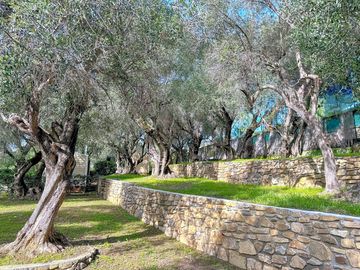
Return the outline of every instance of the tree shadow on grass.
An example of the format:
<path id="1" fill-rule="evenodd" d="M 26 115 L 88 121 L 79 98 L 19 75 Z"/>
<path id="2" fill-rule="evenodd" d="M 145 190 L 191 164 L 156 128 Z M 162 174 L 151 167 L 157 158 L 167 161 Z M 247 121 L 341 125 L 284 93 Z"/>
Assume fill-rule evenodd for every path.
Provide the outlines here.
<path id="1" fill-rule="evenodd" d="M 54 226 L 61 232 L 70 238 L 81 238 L 87 236 L 109 234 L 120 231 L 126 226 L 131 223 L 139 223 L 131 227 L 141 226 L 140 220 L 135 217 L 130 215 L 119 207 L 113 206 L 102 206 L 97 205 L 93 206 L 89 206 L 65 207 L 61 210 Z"/>
<path id="2" fill-rule="evenodd" d="M 3 207 L 26 206 L 31 205 L 36 205 L 38 201 L 37 200 L 23 199 L 16 199 L 10 198 L 6 196 L 7 197 L 0 197 L 0 208 Z M 80 201 L 78 202 L 91 201 L 99 201 L 104 200 L 99 197 L 98 197 L 96 193 L 85 193 L 87 194 L 72 195 L 68 194 L 66 197 L 66 202 L 73 202 Z M 1 209 L 0 212 L 1 214 Z"/>
<path id="3" fill-rule="evenodd" d="M 93 235 L 104 235 L 120 231 L 129 223 L 139 223 L 138 225 L 134 224 L 134 230 L 138 229 L 141 224 L 138 219 L 128 214 L 120 208 L 101 206 L 80 206 L 76 207 L 66 207 L 61 210 L 55 224 L 55 228 L 71 239 L 76 238 L 80 238 Z M 0 213 L 0 222 L 1 226 L 0 241 L 0 245 L 11 241 L 15 239 L 17 233 L 23 226 L 32 213 L 32 210 L 24 211 L 19 211 L 18 209 L 15 211 Z"/>
<path id="4" fill-rule="evenodd" d="M 70 241 L 73 246 L 94 245 L 100 245 L 108 243 L 112 243 L 121 242 L 140 239 L 140 238 L 157 236 L 162 234 L 162 232 L 152 227 L 147 227 L 145 230 L 131 234 L 113 237 L 107 237 L 92 239 L 78 240 Z"/>
<path id="5" fill-rule="evenodd" d="M 103 236 L 118 232 L 123 229 L 137 231 L 142 230 L 144 225 L 137 218 L 130 215 L 121 208 L 110 204 L 108 205 L 97 203 L 101 199 L 94 198 L 75 198 L 67 199 L 60 212 L 55 223 L 55 228 L 71 239 L 95 235 Z M 0 221 L 1 227 L 0 240 L 0 244 L 6 243 L 15 239 L 17 233 L 22 227 L 31 214 L 33 210 L 28 208 L 27 204 L 34 204 L 33 201 L 26 202 L 8 201 L 3 209 L 0 209 Z M 24 204 L 24 209 L 20 206 Z M 89 202 L 95 202 L 93 205 Z M 132 223 L 134 225 L 128 225 Z"/>
<path id="6" fill-rule="evenodd" d="M 114 175 L 110 175 L 103 177 L 106 179 L 114 179 L 126 181 L 128 180 L 144 178 L 150 176 L 148 175 L 131 174 L 112 174 Z"/>
<path id="7" fill-rule="evenodd" d="M 10 206 L 8 207 L 15 206 L 33 205 L 37 203 L 37 201 L 33 200 L 24 199 L 22 200 L 18 200 L 7 198 L 0 198 L 0 207 L 5 207 Z"/>
<path id="8" fill-rule="evenodd" d="M 235 270 L 239 268 L 233 266 L 228 263 L 220 261 L 220 260 L 210 256 L 202 255 L 202 256 L 190 258 L 189 257 L 173 260 L 167 264 L 163 266 L 147 266 L 138 270 L 175 270 L 179 269 L 186 270 Z"/>

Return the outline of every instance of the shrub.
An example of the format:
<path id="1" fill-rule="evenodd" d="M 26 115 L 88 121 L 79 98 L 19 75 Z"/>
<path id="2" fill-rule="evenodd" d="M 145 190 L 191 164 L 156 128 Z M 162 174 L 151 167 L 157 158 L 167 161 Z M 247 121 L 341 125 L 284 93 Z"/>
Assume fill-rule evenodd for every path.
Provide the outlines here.
<path id="1" fill-rule="evenodd" d="M 99 175 L 107 175 L 115 173 L 116 169 L 116 164 L 113 158 L 107 157 L 106 160 L 101 160 L 95 163 L 94 165 L 95 173 Z"/>
<path id="2" fill-rule="evenodd" d="M 0 192 L 7 191 L 9 191 L 13 182 L 14 176 L 14 171 L 10 169 L 6 168 L 0 168 Z"/>

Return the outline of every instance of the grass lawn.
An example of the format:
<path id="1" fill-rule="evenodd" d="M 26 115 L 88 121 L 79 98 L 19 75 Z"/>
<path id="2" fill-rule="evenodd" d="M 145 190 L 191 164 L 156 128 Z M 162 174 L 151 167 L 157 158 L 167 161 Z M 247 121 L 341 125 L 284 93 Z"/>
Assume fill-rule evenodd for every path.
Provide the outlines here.
<path id="1" fill-rule="evenodd" d="M 321 158 L 322 156 L 321 151 L 319 150 L 308 150 L 310 151 L 306 151 L 300 156 L 294 157 L 290 157 L 270 156 L 265 158 L 261 157 L 253 158 L 244 158 L 229 160 L 213 160 L 203 161 L 206 162 L 235 162 L 239 163 L 244 162 L 261 161 L 274 160 L 294 160 L 308 158 Z M 347 148 L 332 148 L 332 149 L 334 153 L 335 157 L 358 157 L 360 156 L 360 152 L 359 151 L 353 152 L 351 148 L 349 147 Z M 188 165 L 192 163 L 193 162 L 181 162 L 176 164 L 184 165 Z"/>
<path id="2" fill-rule="evenodd" d="M 60 210 L 56 223 L 56 228 L 70 238 L 73 247 L 67 248 L 65 252 L 58 254 L 46 254 L 33 259 L 6 257 L 0 257 L 0 265 L 50 261 L 80 254 L 90 245 L 99 248 L 101 253 L 98 259 L 87 268 L 93 270 L 97 269 L 142 270 L 201 269 L 236 269 L 226 263 L 193 250 L 182 244 L 165 236 L 161 231 L 146 225 L 120 208 L 104 200 L 98 199 L 95 195 L 91 196 L 77 196 L 67 198 Z M 35 205 L 34 201 L 10 201 L 1 197 L 0 202 L 0 245 L 9 242 L 15 238 L 17 232 L 23 225 L 33 210 Z"/>
<path id="3" fill-rule="evenodd" d="M 329 197 L 320 194 L 324 190 L 321 188 L 293 188 L 277 186 L 241 185 L 227 183 L 223 181 L 216 181 L 203 178 L 181 178 L 157 179 L 150 176 L 130 175 L 112 175 L 105 177 L 111 179 L 117 179 L 135 183 L 145 187 L 174 192 L 230 199 L 274 206 L 328 212 L 351 215 L 356 216 L 360 216 L 360 204 L 354 204 L 342 201 L 335 200 Z"/>

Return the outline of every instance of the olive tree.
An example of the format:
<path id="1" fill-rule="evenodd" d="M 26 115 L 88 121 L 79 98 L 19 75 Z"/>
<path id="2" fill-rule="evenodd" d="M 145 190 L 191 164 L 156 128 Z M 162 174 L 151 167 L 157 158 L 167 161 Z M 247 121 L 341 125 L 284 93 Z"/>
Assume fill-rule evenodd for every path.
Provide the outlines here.
<path id="1" fill-rule="evenodd" d="M 65 237 L 54 230 L 54 220 L 63 201 L 67 185 L 75 166 L 74 154 L 80 120 L 82 115 L 90 105 L 97 88 L 95 80 L 94 72 L 100 52 L 98 46 L 97 39 L 91 30 L 92 25 L 86 20 L 94 20 L 90 3 L 82 3 L 37 1 L 36 3 L 13 3 L 13 13 L 6 24 L 3 24 L 2 29 L 5 34 L 2 44 L 7 48 L 1 60 L 1 68 L 2 118 L 8 123 L 14 126 L 33 141 L 40 150 L 46 166 L 46 181 L 43 193 L 32 215 L 18 234 L 15 241 L 5 246 L 2 251 L 19 252 L 25 251 L 29 254 L 58 251 L 62 249 L 66 241 Z M 23 106 L 14 109 L 12 102 L 14 97 L 21 97 Z"/>
<path id="2" fill-rule="evenodd" d="M 156 7 L 142 1 L 131 3 L 124 1 L 108 1 L 100 3 L 96 1 L 40 1 L 25 2 L 11 1 L 13 12 L 1 26 L 2 37 L 1 42 L 2 53 L 0 65 L 1 117 L 8 123 L 16 127 L 33 141 L 41 151 L 45 164 L 46 183 L 41 197 L 34 211 L 14 241 L 3 248 L 1 252 L 26 252 L 28 255 L 62 250 L 67 241 L 65 237 L 54 230 L 55 218 L 64 199 L 67 186 L 75 165 L 74 155 L 81 119 L 91 107 L 97 107 L 102 100 L 98 97 L 107 96 L 108 92 L 115 89 L 108 86 L 108 82 L 112 81 L 119 85 L 127 83 L 127 75 L 131 69 L 133 78 L 138 74 L 137 66 L 141 65 L 146 58 L 147 48 L 144 47 L 148 38 L 152 38 L 151 27 L 155 24 L 145 25 L 146 17 L 157 17 Z M 13 100 L 20 102 L 15 107 Z M 140 30 L 144 27 L 148 27 L 145 32 Z M 114 63 L 128 66 L 115 66 Z"/>
<path id="3" fill-rule="evenodd" d="M 139 7 L 140 12 L 138 15 L 139 23 L 133 28 L 126 31 L 136 31 L 137 29 L 146 37 L 139 41 L 144 46 L 143 51 L 137 53 L 137 58 L 133 59 L 127 63 L 116 57 L 119 52 L 113 51 L 114 55 L 112 65 L 118 68 L 118 72 L 113 71 L 108 75 L 115 80 L 122 80 L 124 76 L 123 71 L 127 69 L 126 75 L 127 85 L 125 85 L 125 90 L 121 90 L 118 84 L 112 85 L 118 91 L 123 102 L 122 104 L 126 109 L 131 118 L 147 136 L 151 145 L 149 154 L 154 163 L 153 174 L 162 176 L 169 173 L 170 154 L 175 125 L 174 117 L 172 91 L 170 85 L 176 75 L 174 71 L 182 35 L 183 28 L 178 16 L 170 6 L 159 0 Z M 157 10 L 156 17 L 154 14 L 145 12 L 151 7 Z"/>
<path id="4" fill-rule="evenodd" d="M 329 3 L 321 0 L 313 2 L 307 1 L 217 1 L 203 1 L 200 10 L 205 10 L 221 18 L 227 30 L 224 35 L 235 34 L 244 51 L 259 63 L 259 67 L 266 72 L 259 89 L 276 91 L 283 99 L 287 107 L 294 111 L 314 133 L 315 138 L 324 158 L 324 163 L 326 186 L 326 191 L 330 193 L 339 193 L 339 184 L 337 180 L 335 158 L 326 135 L 322 129 L 322 125 L 316 114 L 318 105 L 318 99 L 323 81 L 327 83 L 332 76 L 329 69 L 336 62 L 348 63 L 344 65 L 337 65 L 335 74 L 343 75 L 335 78 L 340 78 L 347 74 L 358 71 L 357 56 L 352 54 L 358 50 L 353 33 L 358 32 L 358 12 L 356 3 L 347 6 L 347 1 L 337 1 Z M 341 54 L 340 52 L 350 48 L 351 56 Z M 330 44 L 336 39 L 335 45 Z M 354 76 L 348 78 L 354 80 Z"/>
<path id="5" fill-rule="evenodd" d="M 264 33 L 263 43 L 265 44 L 271 40 L 277 39 L 274 47 L 279 53 L 275 54 L 273 49 L 263 49 L 261 58 L 270 71 L 274 74 L 274 78 L 264 87 L 278 92 L 284 100 L 287 107 L 293 110 L 307 125 L 312 131 L 324 158 L 324 164 L 326 187 L 327 193 L 338 193 L 340 187 L 337 179 L 335 158 L 326 135 L 323 130 L 321 121 L 317 115 L 318 99 L 322 90 L 321 85 L 332 83 L 334 78 L 339 82 L 346 82 L 349 72 L 358 71 L 359 66 L 356 62 L 358 48 L 352 34 L 360 29 L 356 23 L 359 17 L 359 12 L 355 3 L 349 5 L 347 1 L 338 1 L 330 3 L 320 0 L 313 3 L 308 1 L 294 1 L 290 2 L 284 1 L 275 2 L 266 0 L 262 3 L 279 19 L 269 25 L 278 31 L 271 31 L 265 26 L 262 31 L 269 31 L 270 35 Z M 346 50 L 346 54 L 342 53 Z"/>

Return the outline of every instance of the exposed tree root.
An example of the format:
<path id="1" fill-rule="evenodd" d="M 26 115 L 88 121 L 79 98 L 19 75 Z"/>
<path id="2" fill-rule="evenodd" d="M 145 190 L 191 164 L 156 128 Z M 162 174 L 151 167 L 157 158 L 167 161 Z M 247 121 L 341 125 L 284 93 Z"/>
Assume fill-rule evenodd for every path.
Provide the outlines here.
<path id="1" fill-rule="evenodd" d="M 62 233 L 55 232 L 49 239 L 48 241 L 44 241 L 38 237 L 34 237 L 29 240 L 25 238 L 20 239 L 0 247 L 0 255 L 22 255 L 28 257 L 34 257 L 41 254 L 46 253 L 55 253 L 63 251 L 65 247 L 70 245 L 70 243 L 66 237 Z"/>

